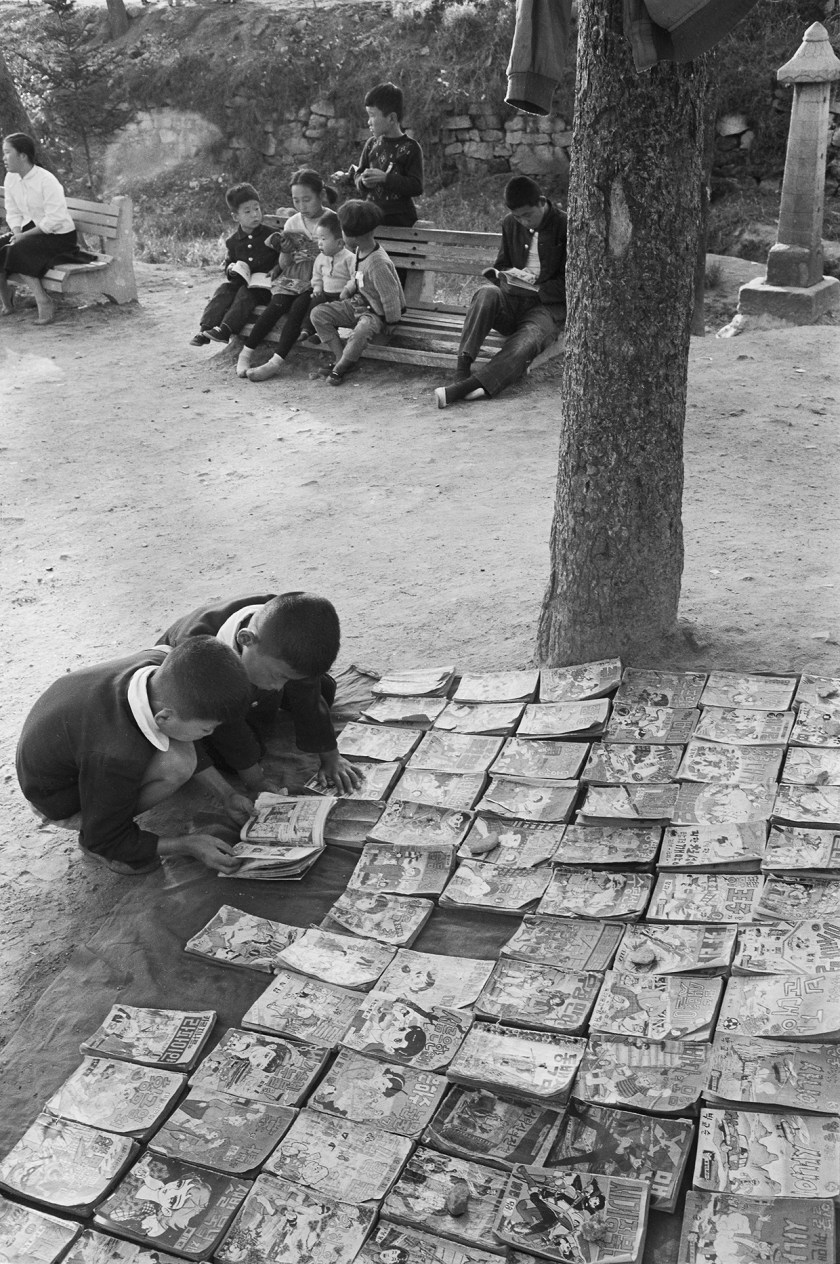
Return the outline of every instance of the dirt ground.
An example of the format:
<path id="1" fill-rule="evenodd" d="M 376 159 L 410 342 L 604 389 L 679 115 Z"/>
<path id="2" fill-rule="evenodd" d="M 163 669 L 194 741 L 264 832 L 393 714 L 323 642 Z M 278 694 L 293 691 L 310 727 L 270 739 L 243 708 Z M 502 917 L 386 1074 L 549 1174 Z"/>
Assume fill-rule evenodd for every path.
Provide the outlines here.
<path id="1" fill-rule="evenodd" d="M 9 1036 L 41 990 L 131 882 L 88 867 L 70 835 L 36 829 L 13 776 L 15 738 L 32 700 L 62 671 L 150 644 L 172 618 L 204 600 L 250 592 L 309 587 L 334 599 L 344 623 L 341 662 L 379 667 L 446 661 L 474 669 L 524 666 L 532 660 L 536 621 L 548 567 L 547 545 L 555 480 L 560 368 L 556 361 L 495 402 L 435 410 L 432 392 L 440 374 L 369 363 L 339 390 L 308 377 L 319 358 L 306 352 L 284 378 L 260 386 L 238 380 L 226 355 L 187 346 L 214 276 L 139 264 L 142 305 L 65 310 L 53 326 L 37 329 L 30 310 L 2 322 L 0 345 L 2 586 L 6 632 L 0 746 L 0 797 L 5 825 L 0 853 L 0 1041 Z M 686 436 L 685 570 L 681 611 L 700 647 L 682 660 L 684 666 L 840 672 L 840 533 L 838 521 L 840 327 L 745 333 L 733 340 L 695 339 L 692 344 Z M 723 259 L 711 327 L 734 313 L 738 283 L 761 268 Z"/>

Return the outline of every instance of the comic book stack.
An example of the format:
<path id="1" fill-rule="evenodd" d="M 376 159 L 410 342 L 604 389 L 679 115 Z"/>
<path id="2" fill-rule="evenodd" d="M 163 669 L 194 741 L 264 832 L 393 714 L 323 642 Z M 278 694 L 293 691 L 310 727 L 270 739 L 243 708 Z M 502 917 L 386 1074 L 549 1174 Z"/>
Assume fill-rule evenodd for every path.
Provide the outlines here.
<path id="1" fill-rule="evenodd" d="M 290 798 L 274 815 L 264 803 L 244 846 L 267 843 L 267 876 L 287 877 L 271 846 L 312 848 L 307 865 L 333 845 L 358 850 L 357 868 L 320 926 L 301 929 L 226 905 L 184 946 L 218 966 L 264 972 L 268 987 L 212 1048 L 214 1013 L 115 1007 L 82 1046 L 83 1060 L 0 1165 L 0 1257 L 33 1264 L 137 1264 L 186 1259 L 232 1264 L 492 1264 L 500 1259 L 640 1264 L 651 1210 L 677 1216 L 678 1264 L 835 1260 L 835 1205 L 840 1197 L 840 681 L 757 674 L 641 671 L 611 660 L 568 668 L 460 675 L 450 666 L 401 672 L 378 682 L 375 701 L 339 735 L 340 752 L 363 768 L 362 788 L 340 799 Z M 476 912 L 511 931 L 494 961 L 416 950 L 417 936 L 433 948 L 435 926 Z"/>

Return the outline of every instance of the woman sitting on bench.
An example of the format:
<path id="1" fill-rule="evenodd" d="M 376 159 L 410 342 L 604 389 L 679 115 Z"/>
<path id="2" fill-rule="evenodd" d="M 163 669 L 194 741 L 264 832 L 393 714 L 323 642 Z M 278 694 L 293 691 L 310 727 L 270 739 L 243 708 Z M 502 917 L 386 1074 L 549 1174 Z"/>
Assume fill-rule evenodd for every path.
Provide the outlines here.
<path id="1" fill-rule="evenodd" d="M 77 246 L 76 228 L 67 208 L 63 187 L 57 178 L 35 162 L 35 141 L 24 133 L 13 133 L 4 138 L 2 150 L 6 173 L 4 187 L 7 224 L 12 233 L 0 238 L 0 316 L 12 315 L 13 304 L 8 274 L 21 274 L 34 294 L 38 310 L 37 325 L 46 325 L 54 319 L 55 307 L 40 280 L 55 262 L 68 255 L 72 258 Z"/>

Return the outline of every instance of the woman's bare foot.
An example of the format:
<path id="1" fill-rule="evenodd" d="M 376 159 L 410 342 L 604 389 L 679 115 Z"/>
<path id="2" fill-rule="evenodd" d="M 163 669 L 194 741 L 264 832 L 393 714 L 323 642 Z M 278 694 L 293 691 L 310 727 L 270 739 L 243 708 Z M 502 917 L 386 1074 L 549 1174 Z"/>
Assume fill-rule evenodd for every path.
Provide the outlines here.
<path id="1" fill-rule="evenodd" d="M 49 324 L 53 322 L 55 317 L 55 305 L 51 303 L 47 305 L 43 305 L 38 308 L 38 316 L 34 322 L 35 325 L 41 326 Z"/>
<path id="2" fill-rule="evenodd" d="M 2 305 L 0 308 L 0 317 L 10 316 L 14 314 L 14 308 L 10 305 Z"/>

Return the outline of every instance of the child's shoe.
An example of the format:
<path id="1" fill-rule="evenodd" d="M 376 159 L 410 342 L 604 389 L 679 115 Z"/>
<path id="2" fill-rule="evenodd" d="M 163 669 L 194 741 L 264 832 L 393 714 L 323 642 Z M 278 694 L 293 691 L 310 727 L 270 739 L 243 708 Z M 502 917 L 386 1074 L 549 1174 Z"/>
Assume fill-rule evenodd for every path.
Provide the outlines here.
<path id="1" fill-rule="evenodd" d="M 343 384 L 345 378 L 354 372 L 358 369 L 358 363 L 351 363 L 340 371 L 335 368 L 330 372 L 327 379 L 330 385 L 337 386 Z"/>
<path id="2" fill-rule="evenodd" d="M 210 341 L 210 339 L 205 332 L 201 331 L 190 340 L 189 346 L 202 346 L 207 345 Z"/>
<path id="3" fill-rule="evenodd" d="M 225 344 L 229 342 L 231 334 L 224 326 L 219 326 L 206 330 L 207 338 L 212 341 Z"/>

